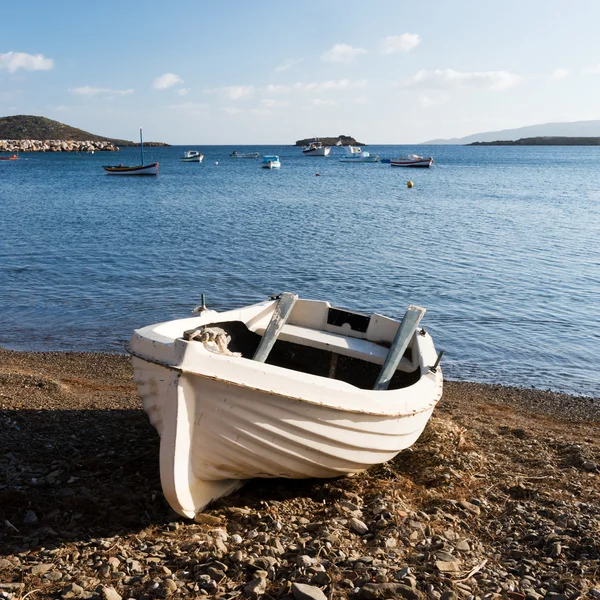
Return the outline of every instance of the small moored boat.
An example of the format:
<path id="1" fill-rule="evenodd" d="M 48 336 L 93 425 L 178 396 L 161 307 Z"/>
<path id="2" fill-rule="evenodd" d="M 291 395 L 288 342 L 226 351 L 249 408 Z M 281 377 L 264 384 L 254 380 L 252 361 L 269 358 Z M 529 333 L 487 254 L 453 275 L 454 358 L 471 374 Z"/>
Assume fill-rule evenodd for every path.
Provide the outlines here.
<path id="1" fill-rule="evenodd" d="M 114 175 L 129 175 L 133 176 L 144 175 L 158 175 L 158 162 L 144 164 L 144 156 L 143 145 L 142 130 L 140 127 L 140 140 L 141 164 L 139 165 L 128 166 L 121 164 L 113 166 L 103 166 L 103 168 L 107 174 Z"/>
<path id="2" fill-rule="evenodd" d="M 321 141 L 316 140 L 311 142 L 306 146 L 303 147 L 302 151 L 305 156 L 328 156 L 330 152 L 330 147 L 325 146 Z"/>
<path id="3" fill-rule="evenodd" d="M 261 168 L 273 169 L 277 169 L 281 167 L 281 164 L 278 155 L 264 155 L 261 164 Z"/>
<path id="4" fill-rule="evenodd" d="M 380 161 L 380 157 L 377 155 L 372 155 L 366 151 L 362 151 L 360 147 L 354 146 L 346 146 L 346 155 L 338 159 L 343 162 L 354 162 L 359 163 L 367 162 L 371 163 Z"/>
<path id="5" fill-rule="evenodd" d="M 431 336 L 418 325 L 426 309 L 411 305 L 400 322 L 378 314 L 362 314 L 332 307 L 328 302 L 300 299 L 288 292 L 264 302 L 219 313 L 199 306 L 199 316 L 165 322 L 135 330 L 130 341 L 135 380 L 148 417 L 160 434 L 160 472 L 163 491 L 171 507 L 179 514 L 191 518 L 213 500 L 233 491 L 249 478 L 327 478 L 353 474 L 387 461 L 417 441 L 442 394 L 442 374 Z"/>
<path id="6" fill-rule="evenodd" d="M 233 151 L 230 155 L 231 157 L 238 158 L 248 158 L 255 159 L 259 157 L 260 156 L 259 152 L 243 153 L 238 153 L 237 151 Z"/>
<path id="7" fill-rule="evenodd" d="M 16 160 L 18 159 L 18 155 L 14 154 L 13 155 L 7 156 L 0 156 L 0 160 L 6 160 L 4 161 L 11 160 Z"/>
<path id="8" fill-rule="evenodd" d="M 116 175 L 158 175 L 158 163 L 154 162 L 146 165 L 128 166 L 121 164 L 113 166 L 105 166 L 103 167 L 107 174 Z"/>
<path id="9" fill-rule="evenodd" d="M 185 152 L 183 157 L 180 160 L 184 162 L 202 162 L 204 155 L 198 151 L 192 150 Z"/>
<path id="10" fill-rule="evenodd" d="M 433 163 L 433 157 L 425 157 L 415 154 L 411 154 L 406 156 L 395 158 L 390 159 L 391 166 L 396 167 L 419 167 L 426 168 L 430 167 Z"/>

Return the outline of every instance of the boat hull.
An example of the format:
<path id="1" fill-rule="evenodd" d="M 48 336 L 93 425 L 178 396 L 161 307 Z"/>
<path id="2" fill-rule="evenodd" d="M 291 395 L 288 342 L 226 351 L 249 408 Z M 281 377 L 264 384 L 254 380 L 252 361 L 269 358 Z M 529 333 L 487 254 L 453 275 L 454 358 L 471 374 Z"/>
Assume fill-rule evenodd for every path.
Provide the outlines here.
<path id="1" fill-rule="evenodd" d="M 303 150 L 303 154 L 306 156 L 319 156 L 323 157 L 328 156 L 330 152 L 330 148 L 328 147 L 325 147 L 321 148 L 317 148 L 313 149 Z"/>
<path id="2" fill-rule="evenodd" d="M 200 163 L 203 161 L 204 155 L 200 154 L 196 154 L 198 155 L 186 156 L 182 157 L 180 160 L 183 162 L 196 162 Z"/>
<path id="3" fill-rule="evenodd" d="M 340 162 L 357 163 L 371 163 L 380 162 L 380 157 L 377 155 L 372 155 L 366 151 L 362 151 L 360 147 L 356 146 L 346 146 L 346 155 L 340 158 Z"/>
<path id="4" fill-rule="evenodd" d="M 424 168 L 429 168 L 433 164 L 433 160 L 431 157 L 426 159 L 420 160 L 407 160 L 391 159 L 389 164 L 393 167 L 401 167 Z"/>
<path id="5" fill-rule="evenodd" d="M 157 162 L 146 165 L 128 166 L 105 166 L 103 167 L 107 174 L 112 175 L 127 175 L 131 176 L 148 175 L 158 175 L 158 162 Z"/>
<path id="6" fill-rule="evenodd" d="M 349 157 L 345 157 L 339 158 L 340 162 L 357 163 L 373 163 L 380 162 L 379 156 L 375 156 L 361 157 L 360 156 L 355 158 Z"/>
<path id="7" fill-rule="evenodd" d="M 422 374 L 414 384 L 404 388 L 382 391 L 363 389 L 347 383 L 244 358 L 224 355 L 207 350 L 203 344 L 184 340 L 181 332 L 203 324 L 217 324 L 232 320 L 253 323 L 256 331 L 263 333 L 274 305 L 269 302 L 226 313 L 209 312 L 199 317 L 160 324 L 134 331 L 130 344 L 136 383 L 146 411 L 161 437 L 160 456 L 161 481 L 166 498 L 175 511 L 190 518 L 213 500 L 236 489 L 249 478 L 325 478 L 356 473 L 391 459 L 399 452 L 413 444 L 422 432 L 442 392 L 441 370 L 429 371 L 436 358 L 431 338 L 425 333 L 414 336 L 411 369 L 415 366 Z M 319 342 L 319 332 L 294 325 L 285 325 L 280 336 L 282 340 L 302 344 L 339 344 L 339 352 L 356 352 L 359 344 L 376 345 L 329 333 Z M 292 316 L 305 314 L 312 301 L 303 301 Z M 370 359 L 383 362 L 386 348 L 380 356 Z M 314 303 L 319 311 L 329 303 Z"/>
<path id="8" fill-rule="evenodd" d="M 15 155 L 10 155 L 12 156 L 0 156 L 0 160 L 8 161 L 9 160 L 17 160 L 19 156 Z"/>

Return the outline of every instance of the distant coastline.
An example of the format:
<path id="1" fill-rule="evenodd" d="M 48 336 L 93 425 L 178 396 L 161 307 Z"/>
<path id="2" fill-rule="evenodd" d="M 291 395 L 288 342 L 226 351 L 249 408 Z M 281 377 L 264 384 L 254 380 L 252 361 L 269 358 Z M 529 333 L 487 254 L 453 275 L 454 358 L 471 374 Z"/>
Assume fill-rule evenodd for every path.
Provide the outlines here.
<path id="1" fill-rule="evenodd" d="M 465 145 L 470 146 L 538 146 L 542 145 L 549 146 L 595 146 L 600 145 L 600 137 L 571 137 L 549 136 L 522 138 L 515 140 L 499 140 L 487 142 L 473 142 Z"/>

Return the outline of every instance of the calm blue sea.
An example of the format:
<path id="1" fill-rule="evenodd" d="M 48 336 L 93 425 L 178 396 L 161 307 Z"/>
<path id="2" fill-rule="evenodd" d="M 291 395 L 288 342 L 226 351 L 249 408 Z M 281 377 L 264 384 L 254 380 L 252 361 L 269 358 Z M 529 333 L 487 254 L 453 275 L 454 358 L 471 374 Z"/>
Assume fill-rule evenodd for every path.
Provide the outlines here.
<path id="1" fill-rule="evenodd" d="M 190 146 L 145 149 L 145 159 L 161 163 L 158 178 L 122 178 L 104 175 L 102 164 L 139 163 L 139 149 L 123 149 L 119 154 L 22 153 L 18 161 L 0 161 L 0 346 L 11 349 L 122 352 L 133 328 L 190 314 L 204 292 L 209 308 L 222 310 L 254 302 L 285 290 L 310 298 L 327 299 L 339 307 L 400 317 L 409 303 L 428 308 L 423 324 L 432 333 L 437 349 L 447 351 L 442 362 L 446 378 L 541 388 L 600 397 L 600 147 L 555 147 L 371 146 L 364 148 L 385 158 L 415 151 L 436 158 L 430 170 L 395 169 L 386 164 L 348 164 L 337 161 L 342 149 L 334 148 L 329 158 L 304 157 L 296 147 Z M 281 171 L 259 169 L 259 160 L 230 159 L 232 150 L 280 154 Z M 204 152 L 205 163 L 180 163 L 179 158 L 187 148 Z"/>

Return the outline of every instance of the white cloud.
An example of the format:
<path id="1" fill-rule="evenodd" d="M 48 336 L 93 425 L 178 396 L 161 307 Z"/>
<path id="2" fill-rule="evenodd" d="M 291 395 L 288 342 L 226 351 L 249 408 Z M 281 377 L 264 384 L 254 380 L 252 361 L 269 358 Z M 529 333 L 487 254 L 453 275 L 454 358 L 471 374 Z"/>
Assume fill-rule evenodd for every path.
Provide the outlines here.
<path id="1" fill-rule="evenodd" d="M 414 34 L 406 33 L 399 36 L 387 36 L 380 44 L 380 52 L 383 54 L 390 54 L 398 52 L 408 52 L 415 48 L 421 41 L 419 34 Z"/>
<path id="2" fill-rule="evenodd" d="M 227 115 L 233 116 L 243 114 L 267 115 L 271 115 L 272 111 L 267 108 L 262 108 L 258 107 L 246 109 L 239 108 L 237 107 L 227 106 L 222 109 Z"/>
<path id="3" fill-rule="evenodd" d="M 93 97 L 99 95 L 118 95 L 123 96 L 133 94 L 133 89 L 118 90 L 114 89 L 106 88 L 100 88 L 88 86 L 84 86 L 80 87 L 72 88 L 69 91 L 76 95 L 87 97 Z"/>
<path id="4" fill-rule="evenodd" d="M 54 61 L 41 54 L 32 55 L 27 53 L 13 52 L 11 52 L 0 54 L 0 70 L 4 69 L 11 73 L 12 73 L 20 69 L 31 71 L 44 70 L 51 70 L 54 66 Z"/>
<path id="5" fill-rule="evenodd" d="M 350 63 L 355 59 L 357 55 L 366 54 L 367 50 L 360 48 L 356 48 L 344 43 L 336 44 L 329 50 L 322 54 L 321 59 L 328 62 L 333 62 Z"/>
<path id="6" fill-rule="evenodd" d="M 495 91 L 505 90 L 516 85 L 520 82 L 521 77 L 506 71 L 466 72 L 461 72 L 451 69 L 444 69 L 426 70 L 424 69 L 419 71 L 408 80 L 407 86 L 418 87 L 425 89 L 449 89 L 463 87 L 473 87 L 487 89 Z"/>
<path id="7" fill-rule="evenodd" d="M 247 112 L 243 109 L 239 109 L 241 108 L 226 106 L 228 107 L 223 107 L 223 111 L 227 114 L 232 116 L 235 115 L 241 114 Z"/>
<path id="8" fill-rule="evenodd" d="M 225 97 L 233 100 L 237 100 L 245 98 L 252 96 L 255 90 L 254 86 L 250 85 L 241 85 L 237 86 L 231 86 L 223 88 L 222 92 Z"/>
<path id="9" fill-rule="evenodd" d="M 273 84 L 266 86 L 265 91 L 268 94 L 286 94 L 294 92 L 307 92 L 314 93 L 342 91 L 355 88 L 363 88 L 367 85 L 367 80 L 362 80 L 352 81 L 348 79 L 342 79 L 340 80 L 329 80 L 321 82 L 298 82 L 288 85 Z"/>
<path id="10" fill-rule="evenodd" d="M 582 72 L 585 74 L 596 74 L 600 73 L 600 63 L 598 63 L 598 64 L 582 68 Z"/>
<path id="11" fill-rule="evenodd" d="M 434 106 L 439 106 L 444 104 L 449 101 L 449 97 L 445 95 L 434 95 L 432 96 L 424 94 L 420 96 L 420 102 L 423 107 L 428 108 Z"/>
<path id="12" fill-rule="evenodd" d="M 261 100 L 262 105 L 267 108 L 278 108 L 285 107 L 289 106 L 289 102 L 285 101 L 281 101 L 268 98 L 265 98 Z"/>
<path id="13" fill-rule="evenodd" d="M 289 60 L 278 66 L 273 70 L 276 72 L 283 72 L 288 70 L 292 67 L 303 62 L 303 58 L 299 59 L 293 60 Z"/>
<path id="14" fill-rule="evenodd" d="M 181 96 L 186 96 L 191 90 L 191 88 L 182 88 L 178 90 L 177 89 L 177 94 Z"/>
<path id="15" fill-rule="evenodd" d="M 221 96 L 230 100 L 240 100 L 252 96 L 256 90 L 255 86 L 251 85 L 239 85 L 235 86 L 229 86 L 205 90 L 205 93 L 222 95 Z"/>
<path id="16" fill-rule="evenodd" d="M 293 91 L 299 91 L 303 84 L 299 83 L 289 85 L 279 84 L 271 84 L 267 85 L 265 89 L 266 93 L 271 94 L 284 94 L 289 93 Z"/>
<path id="17" fill-rule="evenodd" d="M 209 107 L 209 105 L 205 103 L 183 102 L 185 103 L 174 104 L 166 106 L 165 105 L 165 109 L 170 110 L 176 111 L 179 113 L 186 113 L 192 115 L 198 115 L 206 113 Z"/>
<path id="18" fill-rule="evenodd" d="M 561 68 L 557 68 L 552 71 L 551 75 L 551 79 L 555 80 L 562 79 L 568 76 L 569 75 L 569 71 L 565 69 Z"/>
<path id="19" fill-rule="evenodd" d="M 333 100 L 327 99 L 314 98 L 310 100 L 310 104 L 314 106 L 332 106 L 336 104 Z"/>
<path id="20" fill-rule="evenodd" d="M 167 73 L 163 75 L 158 77 L 153 80 L 153 89 L 167 89 L 179 83 L 183 83 L 183 81 L 177 74 L 171 73 Z"/>

